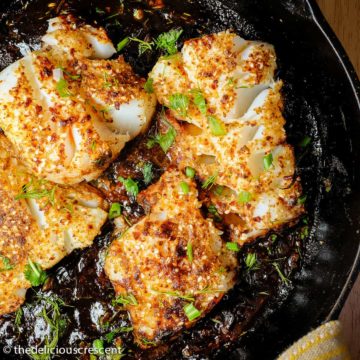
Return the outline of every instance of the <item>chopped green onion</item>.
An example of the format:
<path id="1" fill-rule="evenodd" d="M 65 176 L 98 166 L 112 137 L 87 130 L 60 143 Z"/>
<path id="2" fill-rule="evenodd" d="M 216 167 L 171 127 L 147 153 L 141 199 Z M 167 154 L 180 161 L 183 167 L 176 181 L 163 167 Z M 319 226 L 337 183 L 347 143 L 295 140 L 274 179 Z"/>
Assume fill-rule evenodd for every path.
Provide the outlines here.
<path id="1" fill-rule="evenodd" d="M 214 116 L 209 115 L 207 118 L 208 118 L 208 121 L 211 133 L 215 136 L 223 136 L 227 134 L 227 131 L 225 126 L 222 121 Z"/>
<path id="2" fill-rule="evenodd" d="M 154 80 L 153 79 L 149 77 L 144 85 L 144 89 L 146 92 L 150 94 L 154 93 L 154 89 L 153 84 Z"/>
<path id="3" fill-rule="evenodd" d="M 122 177 L 119 177 L 118 180 L 123 183 L 127 192 L 133 196 L 135 197 L 138 195 L 139 191 L 138 185 L 135 181 L 130 178 L 126 179 Z"/>
<path id="4" fill-rule="evenodd" d="M 272 234 L 271 236 L 270 234 L 270 238 L 272 242 L 275 242 L 276 241 L 278 236 L 276 234 Z"/>
<path id="5" fill-rule="evenodd" d="M 305 136 L 299 144 L 299 146 L 304 148 L 308 146 L 311 142 L 312 141 L 311 137 L 307 136 Z"/>
<path id="6" fill-rule="evenodd" d="M 264 156 L 263 161 L 264 168 L 265 170 L 269 170 L 273 163 L 273 157 L 272 153 L 267 154 L 269 155 Z"/>
<path id="7" fill-rule="evenodd" d="M 95 354 L 99 355 L 103 355 L 105 354 L 104 349 L 104 344 L 103 340 L 99 339 L 95 339 L 97 340 L 94 340 L 92 346 L 95 352 Z"/>
<path id="8" fill-rule="evenodd" d="M 188 242 L 187 245 L 187 256 L 190 263 L 193 261 L 193 247 L 191 242 Z"/>
<path id="9" fill-rule="evenodd" d="M 191 167 L 186 167 L 185 172 L 186 176 L 191 179 L 193 179 L 194 178 L 196 173 L 195 171 L 196 170 Z"/>
<path id="10" fill-rule="evenodd" d="M 245 260 L 245 264 L 247 268 L 249 271 L 258 269 L 257 263 L 258 265 L 257 258 L 257 257 L 255 253 L 248 253 Z"/>
<path id="11" fill-rule="evenodd" d="M 185 182 L 184 181 L 180 183 L 180 188 L 183 194 L 187 195 L 188 193 L 189 195 L 190 190 L 189 185 Z"/>
<path id="12" fill-rule="evenodd" d="M 57 82 L 56 87 L 56 89 L 60 97 L 64 98 L 72 96 L 72 95 L 68 87 L 68 85 L 67 81 L 63 78 L 62 78 Z"/>
<path id="13" fill-rule="evenodd" d="M 240 251 L 239 245 L 237 243 L 231 242 L 227 242 L 226 244 L 226 248 L 231 251 L 238 252 Z"/>
<path id="14" fill-rule="evenodd" d="M 191 91 L 191 94 L 193 94 L 193 99 L 194 103 L 202 114 L 205 115 L 206 115 L 207 111 L 207 105 L 205 97 L 204 98 L 203 94 L 200 89 L 195 89 Z"/>
<path id="15" fill-rule="evenodd" d="M 130 41 L 129 37 L 126 37 L 117 44 L 117 52 L 121 52 L 128 44 Z"/>
<path id="16" fill-rule="evenodd" d="M 306 202 L 307 198 L 307 195 L 305 194 L 303 195 L 302 196 L 298 198 L 297 203 L 298 205 L 302 205 Z"/>
<path id="17" fill-rule="evenodd" d="M 121 204 L 119 203 L 113 203 L 110 208 L 108 217 L 110 218 L 108 219 L 113 219 L 119 217 L 121 214 Z"/>
<path id="18" fill-rule="evenodd" d="M 190 101 L 188 96 L 180 93 L 176 93 L 176 94 L 171 95 L 169 101 L 169 108 L 173 110 L 178 112 L 181 116 L 186 117 Z"/>
<path id="19" fill-rule="evenodd" d="M 247 203 L 251 201 L 252 197 L 251 193 L 250 193 L 246 191 L 241 191 L 238 196 L 238 202 L 241 203 Z"/>
<path id="20" fill-rule="evenodd" d="M 208 208 L 208 212 L 213 215 L 215 221 L 220 222 L 222 219 L 218 212 L 218 211 L 215 205 L 211 204 Z"/>
<path id="21" fill-rule="evenodd" d="M 201 312 L 191 303 L 188 304 L 183 307 L 185 314 L 190 322 L 201 316 Z"/>

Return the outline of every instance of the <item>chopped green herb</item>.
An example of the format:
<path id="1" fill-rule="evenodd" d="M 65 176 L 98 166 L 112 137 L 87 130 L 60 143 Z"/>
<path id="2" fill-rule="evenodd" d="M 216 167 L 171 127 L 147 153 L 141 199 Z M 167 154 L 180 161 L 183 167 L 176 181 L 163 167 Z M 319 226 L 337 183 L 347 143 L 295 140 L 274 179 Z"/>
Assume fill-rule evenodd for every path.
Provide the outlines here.
<path id="1" fill-rule="evenodd" d="M 245 264 L 247 268 L 249 271 L 254 270 L 260 269 L 259 268 L 256 254 L 254 253 L 248 253 L 245 259 Z"/>
<path id="2" fill-rule="evenodd" d="M 154 175 L 153 172 L 153 167 L 152 163 L 148 162 L 147 163 L 146 162 L 142 168 L 142 171 L 144 179 L 144 183 L 147 185 L 151 183 L 152 180 Z"/>
<path id="3" fill-rule="evenodd" d="M 14 265 L 13 265 L 8 257 L 1 255 L 0 254 L 0 258 L 1 260 L 3 265 L 1 269 L 0 267 L 0 272 L 8 271 L 13 269 L 14 267 Z"/>
<path id="4" fill-rule="evenodd" d="M 297 203 L 298 205 L 302 205 L 306 202 L 307 198 L 307 195 L 305 194 L 303 195 L 302 196 L 298 198 Z"/>
<path id="5" fill-rule="evenodd" d="M 186 167 L 185 172 L 185 173 L 188 178 L 193 179 L 195 176 L 195 169 L 194 169 L 191 167 Z"/>
<path id="6" fill-rule="evenodd" d="M 218 222 L 220 222 L 222 219 L 218 212 L 218 211 L 215 205 L 211 204 L 208 208 L 208 212 L 213 215 L 214 220 Z"/>
<path id="7" fill-rule="evenodd" d="M 190 101 L 188 96 L 180 93 L 178 93 L 170 96 L 169 103 L 169 108 L 173 110 L 178 112 L 181 116 L 186 117 Z"/>
<path id="8" fill-rule="evenodd" d="M 240 251 L 239 245 L 237 243 L 231 242 L 227 242 L 226 244 L 226 248 L 231 251 L 238 252 Z"/>
<path id="9" fill-rule="evenodd" d="M 228 88 L 235 87 L 236 85 L 236 80 L 232 77 L 230 78 L 229 78 L 227 82 L 227 86 Z"/>
<path id="10" fill-rule="evenodd" d="M 270 234 L 270 238 L 272 242 L 275 242 L 276 241 L 278 236 L 276 234 L 272 234 L 271 236 Z"/>
<path id="11" fill-rule="evenodd" d="M 66 327 L 67 322 L 67 318 L 61 314 L 61 307 L 66 305 L 65 304 L 62 299 L 54 295 L 48 296 L 38 296 L 38 298 L 46 304 L 42 311 L 41 316 L 50 328 L 50 334 L 45 337 L 45 342 L 41 349 L 41 353 L 39 350 L 36 354 L 34 350 L 31 354 L 31 358 L 35 360 L 49 360 L 53 351 L 56 347 L 58 343 L 59 339 L 62 335 Z"/>
<path id="12" fill-rule="evenodd" d="M 23 309 L 20 307 L 15 313 L 15 318 L 14 322 L 17 328 L 18 327 L 22 324 L 21 323 L 23 315 Z"/>
<path id="13" fill-rule="evenodd" d="M 214 188 L 214 190 L 213 191 L 215 195 L 220 196 L 223 194 L 224 190 L 224 186 L 218 185 Z"/>
<path id="14" fill-rule="evenodd" d="M 137 183 L 133 180 L 130 178 L 124 179 L 126 178 L 120 177 L 119 176 L 118 180 L 123 183 L 123 184 L 125 188 L 128 193 L 135 197 L 137 196 L 139 192 L 139 188 Z"/>
<path id="15" fill-rule="evenodd" d="M 215 116 L 210 115 L 207 117 L 211 133 L 215 136 L 223 136 L 227 134 L 227 131 L 225 126 L 221 120 L 215 117 Z"/>
<path id="16" fill-rule="evenodd" d="M 162 149 L 166 154 L 172 145 L 175 140 L 177 134 L 175 128 L 170 125 L 167 132 L 164 134 L 157 134 L 154 138 L 150 138 L 147 144 L 147 148 L 152 148 L 155 144 L 159 144 Z"/>
<path id="17" fill-rule="evenodd" d="M 55 192 L 57 188 L 57 184 L 50 189 L 46 189 L 45 186 L 48 182 L 45 180 L 36 180 L 33 178 L 30 182 L 22 186 L 22 192 L 15 196 L 15 200 L 24 199 L 39 199 L 47 197 L 50 204 L 54 206 L 55 200 Z"/>
<path id="18" fill-rule="evenodd" d="M 283 274 L 278 264 L 278 263 L 275 262 L 273 263 L 272 264 L 278 273 L 282 281 L 286 284 L 290 283 L 289 282 L 289 279 Z"/>
<path id="19" fill-rule="evenodd" d="M 216 174 L 215 174 L 211 176 L 207 179 L 206 180 L 202 185 L 202 189 L 207 190 L 212 188 L 217 178 L 218 174 L 217 172 Z"/>
<path id="20" fill-rule="evenodd" d="M 72 96 L 72 94 L 69 89 L 67 81 L 63 78 L 62 78 L 57 82 L 56 87 L 56 89 L 60 97 L 64 98 Z"/>
<path id="21" fill-rule="evenodd" d="M 187 244 L 187 256 L 190 263 L 193 262 L 193 247 L 191 242 L 189 241 Z"/>
<path id="22" fill-rule="evenodd" d="M 252 200 L 252 196 L 251 193 L 250 193 L 246 191 L 241 191 L 238 196 L 238 202 L 243 204 L 246 203 L 250 202 Z"/>
<path id="23" fill-rule="evenodd" d="M 117 297 L 112 301 L 112 305 L 129 305 L 134 306 L 138 305 L 138 303 L 134 295 L 132 294 L 128 294 L 126 295 L 121 295 Z"/>
<path id="24" fill-rule="evenodd" d="M 97 7 L 96 6 L 95 10 L 97 14 L 102 14 L 100 15 L 105 14 L 105 11 Z"/>
<path id="25" fill-rule="evenodd" d="M 222 324 L 222 322 L 214 318 L 209 319 L 216 324 Z"/>
<path id="26" fill-rule="evenodd" d="M 186 195 L 189 194 L 190 190 L 189 185 L 185 182 L 184 181 L 180 183 L 180 188 L 182 193 Z"/>
<path id="27" fill-rule="evenodd" d="M 27 265 L 25 266 L 24 273 L 26 279 L 30 282 L 31 286 L 37 286 L 41 285 L 46 281 L 47 277 L 47 275 L 45 271 L 41 269 L 40 265 L 34 262 L 29 258 L 28 261 Z"/>
<path id="28" fill-rule="evenodd" d="M 203 94 L 200 89 L 195 89 L 191 91 L 192 96 L 193 94 L 193 99 L 194 103 L 202 114 L 205 115 L 206 115 L 207 111 L 207 105 L 205 97 L 204 98 Z"/>
<path id="29" fill-rule="evenodd" d="M 81 78 L 81 75 L 79 74 L 73 74 L 68 71 L 63 67 L 60 66 L 59 69 L 61 69 L 63 72 L 65 74 L 70 78 L 73 80 L 77 80 Z"/>
<path id="30" fill-rule="evenodd" d="M 195 291 L 195 294 L 205 294 L 220 293 L 225 292 L 224 290 L 214 289 L 209 288 L 209 286 L 207 286 L 201 290 L 197 291 Z"/>
<path id="31" fill-rule="evenodd" d="M 154 346 L 158 344 L 154 341 L 151 341 L 144 338 L 142 338 L 141 341 L 144 345 L 150 346 Z"/>
<path id="32" fill-rule="evenodd" d="M 112 203 L 112 204 L 109 211 L 109 216 L 108 214 L 109 219 L 113 219 L 119 217 L 121 214 L 121 204 L 119 203 Z"/>
<path id="33" fill-rule="evenodd" d="M 121 52 L 128 44 L 130 41 L 129 37 L 126 37 L 117 44 L 117 52 Z"/>
<path id="34" fill-rule="evenodd" d="M 190 303 L 186 305 L 185 305 L 183 309 L 184 309 L 185 314 L 190 322 L 201 316 L 201 312 L 192 304 L 194 303 Z"/>
<path id="35" fill-rule="evenodd" d="M 151 51 L 154 45 L 154 43 L 153 42 L 149 42 L 142 40 L 141 40 L 137 38 L 129 38 L 129 40 L 140 43 L 139 44 L 139 54 L 140 56 L 144 54 L 145 52 L 150 51 Z"/>
<path id="36" fill-rule="evenodd" d="M 309 229 L 308 226 L 303 226 L 305 227 L 302 227 L 300 235 L 300 237 L 303 241 L 307 236 L 308 238 L 309 233 Z"/>
<path id="37" fill-rule="evenodd" d="M 133 327 L 119 327 L 112 331 L 106 334 L 105 333 L 105 338 L 108 343 L 112 343 L 113 341 L 116 336 L 117 335 L 121 333 L 125 333 L 133 331 Z"/>
<path id="38" fill-rule="evenodd" d="M 269 155 L 264 156 L 263 161 L 264 168 L 265 170 L 269 170 L 273 163 L 273 157 L 272 153 L 267 154 Z"/>
<path id="39" fill-rule="evenodd" d="M 154 80 L 153 79 L 149 77 L 144 85 L 144 89 L 146 92 L 150 94 L 154 93 L 154 89 L 153 84 Z"/>
<path id="40" fill-rule="evenodd" d="M 177 46 L 177 42 L 183 32 L 182 28 L 178 30 L 173 29 L 168 32 L 160 34 L 155 41 L 155 44 L 157 48 L 163 51 L 168 55 L 173 55 L 177 53 L 178 51 Z"/>
<path id="41" fill-rule="evenodd" d="M 94 351 L 96 355 L 105 355 L 104 344 L 103 340 L 99 339 L 95 339 L 97 340 L 94 340 L 92 346 Z"/>
<path id="42" fill-rule="evenodd" d="M 311 137 L 307 136 L 305 136 L 299 144 L 299 146 L 304 148 L 308 146 L 311 142 L 312 141 Z"/>
<path id="43" fill-rule="evenodd" d="M 182 299 L 187 301 L 191 301 L 191 302 L 195 301 L 195 299 L 193 295 L 182 294 L 178 291 L 165 291 L 152 289 L 153 292 L 171 297 Z"/>

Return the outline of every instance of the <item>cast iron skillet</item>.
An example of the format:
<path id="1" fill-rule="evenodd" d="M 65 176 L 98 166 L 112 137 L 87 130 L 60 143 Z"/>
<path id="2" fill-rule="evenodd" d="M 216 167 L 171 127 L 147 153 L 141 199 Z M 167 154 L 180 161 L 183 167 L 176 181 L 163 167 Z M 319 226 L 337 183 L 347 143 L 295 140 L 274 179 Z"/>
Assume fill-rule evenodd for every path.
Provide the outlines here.
<path id="1" fill-rule="evenodd" d="M 187 11 L 201 20 L 186 27 L 184 37 L 190 37 L 202 32 L 211 32 L 232 28 L 245 38 L 263 40 L 275 45 L 279 61 L 279 75 L 284 81 L 285 112 L 289 142 L 296 145 L 305 134 L 311 136 L 312 143 L 305 153 L 297 149 L 298 167 L 308 199 L 307 208 L 311 225 L 310 234 L 305 245 L 301 269 L 296 274 L 292 281 L 293 286 L 290 292 L 280 290 L 263 312 L 258 314 L 246 334 L 238 342 L 225 343 L 221 350 L 209 355 L 194 355 L 193 358 L 221 358 L 226 353 L 232 359 L 272 359 L 299 337 L 320 324 L 337 317 L 359 268 L 360 212 L 360 85 L 355 73 L 343 49 L 324 19 L 313 0 L 224 0 L 176 1 L 164 1 L 176 11 Z M 47 13 L 47 2 L 42 0 L 28 1 L 27 9 L 23 10 L 26 0 L 1 1 L 0 50 L 0 64 L 2 68 L 21 56 L 15 44 L 24 41 L 35 48 L 46 28 L 45 20 L 55 14 Z M 96 6 L 109 4 L 114 5 L 112 1 L 78 1 L 73 5 L 75 13 L 83 15 L 86 20 L 101 19 L 94 11 Z M 139 73 L 144 74 L 150 69 L 153 59 L 138 60 L 137 54 L 130 48 L 125 55 Z M 107 29 L 115 42 L 128 34 L 126 24 L 121 30 Z M 155 34 L 169 29 L 158 21 L 149 30 Z M 16 34 L 8 31 L 9 19 L 15 23 Z M 187 357 L 183 348 L 182 353 L 171 358 Z M 204 350 L 209 344 L 203 343 Z"/>

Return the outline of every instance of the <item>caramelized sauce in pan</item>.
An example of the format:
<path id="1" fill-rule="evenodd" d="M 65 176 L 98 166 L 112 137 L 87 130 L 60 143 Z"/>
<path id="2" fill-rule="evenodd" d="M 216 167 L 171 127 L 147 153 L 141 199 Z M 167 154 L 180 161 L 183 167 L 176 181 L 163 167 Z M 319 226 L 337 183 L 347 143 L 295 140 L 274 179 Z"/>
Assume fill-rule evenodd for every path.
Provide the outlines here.
<path id="1" fill-rule="evenodd" d="M 141 350 L 133 342 L 131 331 L 117 333 L 114 341 L 106 341 L 105 335 L 117 329 L 131 326 L 127 313 L 120 308 L 112 305 L 114 291 L 103 270 L 103 266 L 107 248 L 111 242 L 112 223 L 106 224 L 92 247 L 71 254 L 49 272 L 49 279 L 43 288 L 29 289 L 22 313 L 5 315 L 0 320 L 0 343 L 12 346 L 43 346 L 50 330 L 42 314 L 44 308 L 49 310 L 49 304 L 40 298 L 57 296 L 65 303 L 60 308 L 62 322 L 59 331 L 58 347 L 89 347 L 95 339 L 103 338 L 106 346 L 122 345 L 126 358 L 145 359 L 217 358 L 219 349 L 233 348 L 251 327 L 259 314 L 266 309 L 276 308 L 291 289 L 291 279 L 301 263 L 304 240 L 308 233 L 307 221 L 305 217 L 294 227 L 258 240 L 254 243 L 245 246 L 239 253 L 240 265 L 237 284 L 205 319 L 199 321 L 193 329 L 184 332 L 178 337 L 154 349 Z M 231 25 L 212 12 L 204 11 L 197 1 L 167 1 L 159 0 L 137 1 L 58 1 L 54 7 L 42 1 L 14 1 L 11 11 L 2 15 L 2 26 L 0 34 L 2 68 L 19 58 L 19 44 L 25 42 L 35 49 L 39 43 L 39 36 L 46 31 L 46 20 L 68 10 L 88 22 L 94 22 L 105 27 L 115 44 L 126 36 L 148 39 L 172 28 L 184 28 L 182 39 L 193 37 L 205 32 L 213 32 L 233 26 L 241 32 L 241 27 L 249 26 L 245 22 L 235 18 Z M 148 132 L 128 145 L 118 159 L 95 184 L 111 202 L 120 202 L 124 207 L 124 213 L 132 224 L 144 216 L 144 210 L 133 199 L 128 197 L 124 189 L 115 179 L 120 176 L 133 178 L 139 182 L 141 190 L 146 188 L 139 164 L 152 163 L 154 176 L 152 182 L 156 182 L 169 164 L 169 160 L 158 145 L 149 150 L 147 146 L 148 137 L 156 132 L 157 124 L 156 118 Z M 149 51 L 140 57 L 136 43 L 130 43 L 124 50 L 124 55 L 138 73 L 145 76 L 157 60 L 158 54 Z M 245 261 L 249 253 L 256 253 L 258 264 L 255 269 L 249 270 Z M 216 222 L 223 231 L 225 242 L 227 237 L 226 221 L 237 221 L 231 218 Z M 60 355 L 61 359 L 88 359 L 90 355 Z M 27 355 L 7 355 L 8 358 L 25 359 Z M 140 10 L 141 20 L 134 18 L 134 9 Z M 27 14 L 31 14 L 32 22 L 28 21 Z M 206 198 L 206 193 L 201 193 L 202 197 Z"/>

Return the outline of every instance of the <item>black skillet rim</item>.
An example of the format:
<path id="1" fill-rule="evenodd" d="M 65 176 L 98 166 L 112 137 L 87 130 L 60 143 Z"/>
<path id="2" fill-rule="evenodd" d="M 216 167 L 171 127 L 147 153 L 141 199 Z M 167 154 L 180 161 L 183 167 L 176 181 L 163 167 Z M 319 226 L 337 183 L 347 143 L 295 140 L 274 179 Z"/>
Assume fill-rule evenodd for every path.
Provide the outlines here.
<path id="1" fill-rule="evenodd" d="M 350 84 L 360 112 L 360 80 L 350 59 L 340 41 L 330 26 L 316 1 L 317 0 L 305 0 L 312 20 L 323 34 L 326 40 L 331 46 L 335 55 L 336 55 L 348 79 L 349 84 Z M 346 281 L 342 288 L 340 293 L 335 303 L 324 321 L 325 322 L 336 319 L 339 315 L 349 295 L 356 280 L 360 273 L 360 243 L 355 258 L 353 264 Z M 360 162 L 360 159 L 355 159 L 356 161 Z"/>

